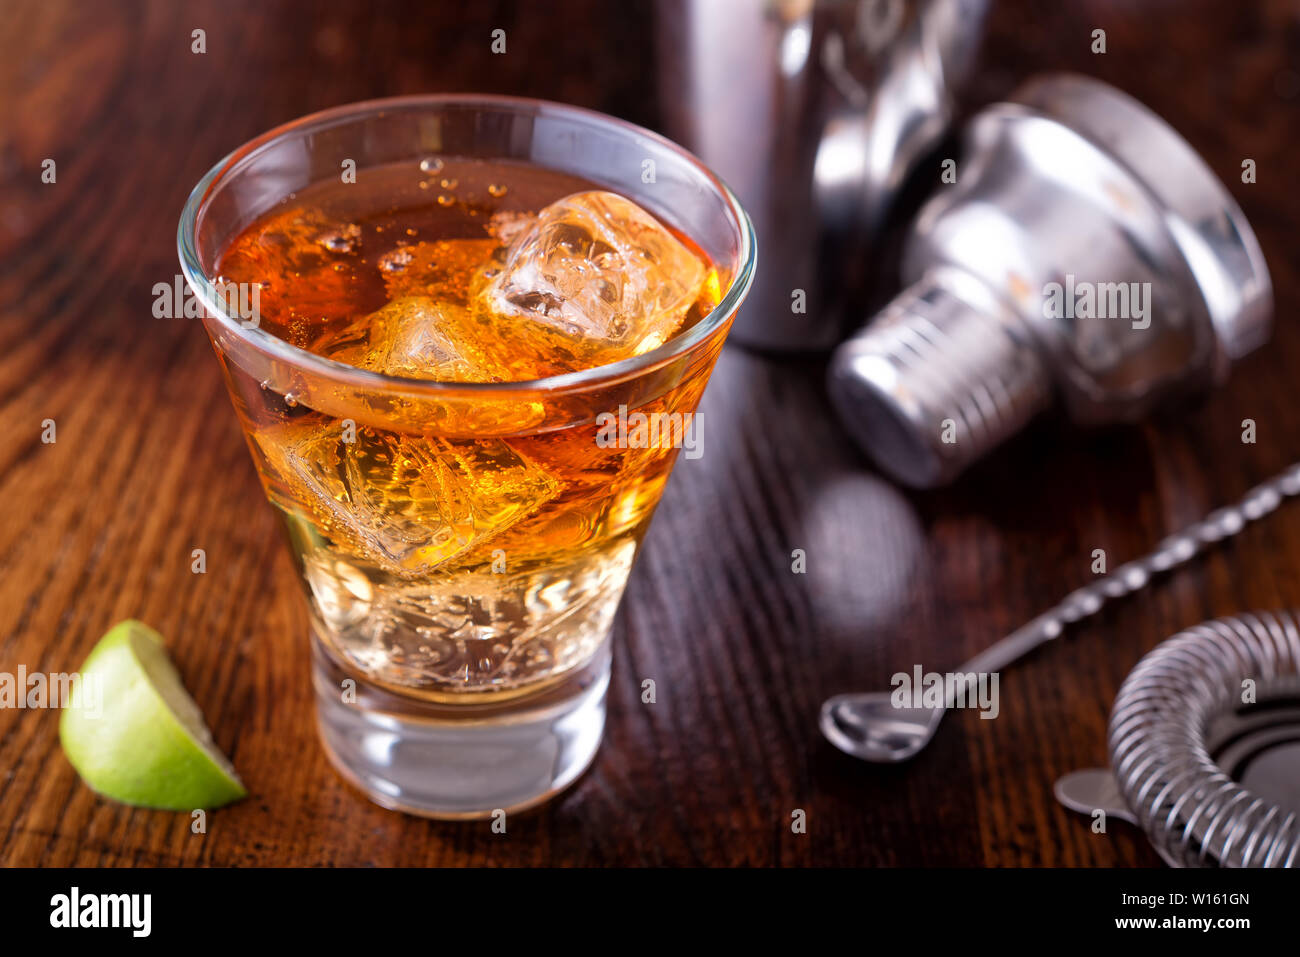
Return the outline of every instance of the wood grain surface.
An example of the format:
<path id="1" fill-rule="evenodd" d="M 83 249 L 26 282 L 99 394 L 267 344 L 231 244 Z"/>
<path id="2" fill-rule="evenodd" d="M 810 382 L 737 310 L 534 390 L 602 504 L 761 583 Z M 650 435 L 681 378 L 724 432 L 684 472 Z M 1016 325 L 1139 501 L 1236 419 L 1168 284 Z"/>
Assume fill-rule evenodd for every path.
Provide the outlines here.
<path id="1" fill-rule="evenodd" d="M 1142 837 L 1122 824 L 1099 836 L 1052 800 L 1052 782 L 1067 770 L 1104 763 L 1108 706 L 1127 671 L 1168 634 L 1213 615 L 1300 603 L 1300 506 L 1290 505 L 1216 552 L 1109 610 L 1002 676 L 1000 718 L 951 715 L 931 749 L 906 767 L 869 767 L 838 754 L 815 730 L 818 704 L 833 692 L 880 687 L 899 669 L 947 670 L 1089 579 L 1093 548 L 1119 563 L 1288 464 L 1300 453 L 1297 132 L 1300 116 L 1300 5 L 1290 0 L 1091 0 L 1068 3 L 997 0 L 977 79 L 962 93 L 968 107 L 993 100 L 1041 69 L 1073 69 L 1114 82 L 1170 119 L 1227 182 L 1258 232 L 1277 287 L 1277 327 L 1272 343 L 1241 363 L 1224 390 L 1141 426 L 1084 433 L 1051 416 L 947 492 L 903 493 L 875 474 L 834 423 L 822 391 L 822 359 L 777 360 L 728 347 L 704 401 L 706 455 L 678 464 L 618 617 L 608 731 L 595 765 L 568 793 L 496 834 L 485 824 L 438 824 L 372 806 L 333 774 L 314 738 L 304 604 L 199 323 L 152 318 L 153 285 L 176 275 L 175 224 L 189 189 L 218 158 L 253 135 L 306 112 L 361 98 L 469 88 L 570 101 L 657 126 L 650 5 L 581 0 L 559 3 L 72 2 L 7 0 L 0 15 L 0 671 L 73 671 L 110 624 L 137 616 L 167 635 L 176 664 L 253 795 L 211 815 L 207 834 L 191 834 L 188 816 L 126 808 L 93 795 L 60 753 L 55 712 L 0 709 L 0 863 L 8 865 L 1158 865 Z M 492 56 L 489 32 L 503 27 L 509 54 Z M 1088 51 L 1093 28 L 1108 30 L 1108 53 Z M 1258 183 L 1239 182 L 1244 157 L 1258 161 Z M 642 679 L 657 680 L 658 703 L 640 703 Z M 206 549 L 207 574 L 191 573 L 191 549 Z M 207 54 L 190 53 L 193 29 L 207 30 Z M 807 552 L 807 575 L 791 574 L 793 549 Z M 807 811 L 808 833 L 791 833 L 793 810 Z M 1242 444 L 1244 418 L 1257 422 L 1258 442 Z M 41 183 L 44 159 L 56 159 L 57 182 Z M 57 442 L 40 441 L 44 419 L 56 420 Z"/>

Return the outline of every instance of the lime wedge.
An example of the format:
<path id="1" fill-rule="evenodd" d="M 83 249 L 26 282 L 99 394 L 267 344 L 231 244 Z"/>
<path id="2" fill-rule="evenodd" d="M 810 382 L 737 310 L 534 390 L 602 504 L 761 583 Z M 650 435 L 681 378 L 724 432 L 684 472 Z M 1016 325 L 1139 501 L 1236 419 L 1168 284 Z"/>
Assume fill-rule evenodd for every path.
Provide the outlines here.
<path id="1" fill-rule="evenodd" d="M 218 807 L 247 795 L 231 763 L 216 747 L 198 707 L 183 686 L 157 632 L 137 620 L 124 620 L 108 631 L 91 652 L 74 681 L 73 696 L 60 717 L 60 740 L 66 756 L 88 786 L 102 795 L 124 803 L 168 810 L 189 810 Z"/>

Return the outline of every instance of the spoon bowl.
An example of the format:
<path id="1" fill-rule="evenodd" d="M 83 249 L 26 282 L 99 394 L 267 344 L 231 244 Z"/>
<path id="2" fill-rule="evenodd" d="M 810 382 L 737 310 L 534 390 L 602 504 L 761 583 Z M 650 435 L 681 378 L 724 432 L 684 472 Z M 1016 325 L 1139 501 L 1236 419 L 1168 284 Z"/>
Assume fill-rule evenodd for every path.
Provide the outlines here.
<path id="1" fill-rule="evenodd" d="M 826 700 L 821 707 L 819 723 L 823 735 L 840 750 L 852 756 L 875 763 L 897 763 L 908 760 L 923 749 L 934 735 L 946 709 L 941 707 L 933 708 L 895 707 L 888 692 L 839 694 Z"/>

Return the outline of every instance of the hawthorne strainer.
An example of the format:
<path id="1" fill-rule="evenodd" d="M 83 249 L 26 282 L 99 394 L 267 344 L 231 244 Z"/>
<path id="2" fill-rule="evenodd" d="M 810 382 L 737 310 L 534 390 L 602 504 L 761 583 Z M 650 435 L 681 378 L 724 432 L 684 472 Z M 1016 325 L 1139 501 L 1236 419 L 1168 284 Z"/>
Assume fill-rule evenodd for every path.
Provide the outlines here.
<path id="1" fill-rule="evenodd" d="M 1163 859 L 1174 867 L 1288 867 L 1300 865 L 1300 625 L 1293 611 L 1242 614 L 1208 621 L 1173 636 L 1144 657 L 1124 681 L 1113 705 L 1109 726 L 1110 769 L 1088 769 L 1065 776 L 1056 785 L 1057 798 L 1066 806 L 1090 816 L 1100 812 L 1139 825 Z"/>

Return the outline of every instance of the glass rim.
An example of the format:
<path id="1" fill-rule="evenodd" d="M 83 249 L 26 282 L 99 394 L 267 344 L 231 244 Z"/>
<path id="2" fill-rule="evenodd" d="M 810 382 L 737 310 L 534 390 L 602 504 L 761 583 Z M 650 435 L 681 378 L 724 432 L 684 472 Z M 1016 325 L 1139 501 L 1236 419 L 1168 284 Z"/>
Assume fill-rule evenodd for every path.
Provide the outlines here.
<path id="1" fill-rule="evenodd" d="M 453 393 L 496 394 L 520 391 L 558 391 L 626 381 L 685 356 L 703 343 L 737 310 L 752 282 L 756 261 L 756 239 L 750 219 L 731 189 L 695 155 L 662 135 L 625 120 L 582 107 L 542 99 L 491 94 L 451 93 L 410 95 L 358 101 L 307 114 L 277 126 L 242 144 L 211 167 L 189 194 L 178 225 L 177 239 L 182 275 L 207 312 L 225 330 L 268 357 L 288 363 L 293 367 L 370 391 L 396 392 L 445 396 Z M 685 161 L 702 175 L 724 201 L 739 234 L 738 267 L 718 305 L 685 332 L 644 353 L 610 363 L 536 379 L 504 382 L 467 382 L 401 377 L 353 366 L 308 351 L 227 313 L 220 296 L 213 296 L 214 280 L 201 265 L 196 240 L 199 216 L 213 190 L 224 177 L 236 174 L 241 165 L 288 134 L 322 131 L 363 115 L 446 107 L 489 108 L 557 114 L 589 126 L 611 127 L 645 138 Z"/>

